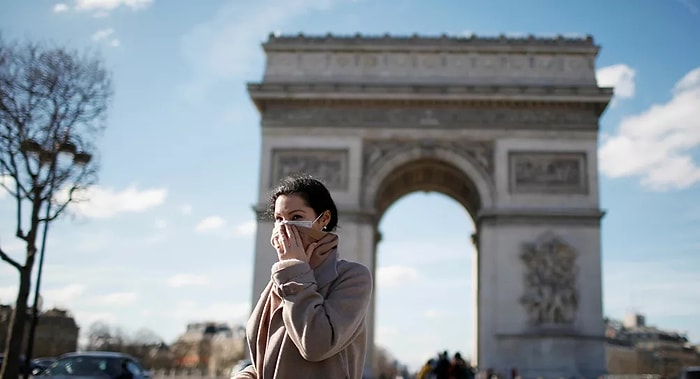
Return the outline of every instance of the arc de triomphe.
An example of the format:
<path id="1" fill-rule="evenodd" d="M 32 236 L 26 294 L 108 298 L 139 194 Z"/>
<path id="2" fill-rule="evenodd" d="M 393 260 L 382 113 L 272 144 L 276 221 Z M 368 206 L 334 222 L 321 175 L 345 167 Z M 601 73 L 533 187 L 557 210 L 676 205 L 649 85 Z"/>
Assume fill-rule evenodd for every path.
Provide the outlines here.
<path id="1" fill-rule="evenodd" d="M 264 210 L 267 194 L 280 177 L 303 171 L 323 179 L 332 191 L 340 210 L 340 252 L 342 258 L 358 261 L 375 271 L 378 223 L 386 209 L 399 198 L 414 191 L 435 191 L 448 195 L 464 206 L 475 222 L 476 318 L 474 359 L 482 369 L 491 368 L 508 376 L 513 367 L 524 377 L 596 377 L 605 371 L 601 286 L 600 211 L 598 194 L 597 145 L 599 118 L 612 96 L 612 89 L 598 87 L 595 77 L 595 60 L 599 49 L 591 38 L 421 37 L 363 36 L 272 36 L 265 42 L 266 64 L 262 82 L 247 85 L 250 95 L 261 114 L 262 138 L 258 215 Z M 256 302 L 270 275 L 270 267 L 276 258 L 269 243 L 272 222 L 260 219 L 257 230 L 252 301 Z M 374 303 L 369 324 L 371 346 L 374 338 Z"/>

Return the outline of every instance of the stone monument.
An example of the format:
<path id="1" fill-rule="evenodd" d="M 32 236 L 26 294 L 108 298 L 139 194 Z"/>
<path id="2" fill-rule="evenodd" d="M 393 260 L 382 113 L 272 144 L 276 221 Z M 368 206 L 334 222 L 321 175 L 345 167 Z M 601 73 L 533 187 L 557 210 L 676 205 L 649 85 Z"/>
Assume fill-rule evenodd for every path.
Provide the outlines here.
<path id="1" fill-rule="evenodd" d="M 263 214 L 267 194 L 280 178 L 293 173 L 309 173 L 323 180 L 332 191 L 340 212 L 341 236 L 339 250 L 342 258 L 362 262 L 374 272 L 379 220 L 391 204 L 413 191 L 437 191 L 451 197 L 464 206 L 474 220 L 476 317 L 474 358 L 479 367 L 509 376 L 512 367 L 524 378 L 596 377 L 605 372 L 604 327 L 602 314 L 600 224 L 603 213 L 599 208 L 597 154 L 599 118 L 611 99 L 612 89 L 598 87 L 595 76 L 595 61 L 599 48 L 590 36 L 580 38 L 404 36 L 270 36 L 263 46 L 267 58 L 262 82 L 248 84 L 248 91 L 261 116 L 262 138 L 258 216 Z M 269 243 L 272 222 L 261 217 L 257 229 L 253 293 L 254 304 L 267 281 L 276 256 Z M 370 342 L 374 336 L 374 302 L 369 317 Z M 373 361 L 368 358 L 366 372 L 371 376 Z"/>

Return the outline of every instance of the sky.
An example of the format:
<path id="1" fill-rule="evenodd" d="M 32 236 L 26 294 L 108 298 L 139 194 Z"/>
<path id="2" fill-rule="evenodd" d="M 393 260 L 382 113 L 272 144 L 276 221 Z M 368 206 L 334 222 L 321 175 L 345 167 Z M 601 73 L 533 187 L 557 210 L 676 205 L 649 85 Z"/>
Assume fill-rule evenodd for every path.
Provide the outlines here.
<path id="1" fill-rule="evenodd" d="M 600 121 L 599 162 L 601 207 L 606 213 L 601 224 L 604 315 L 619 319 L 631 311 L 644 313 L 649 324 L 686 333 L 694 343 L 700 341 L 700 148 L 700 0 L 612 0 L 565 2 L 554 0 L 425 1 L 411 0 L 264 0 L 250 1 L 122 0 L 4 0 L 0 14 L 0 31 L 5 39 L 41 40 L 99 52 L 113 75 L 115 95 L 109 111 L 108 127 L 99 142 L 100 182 L 90 190 L 91 200 L 50 225 L 41 291 L 45 307 L 68 308 L 84 332 L 97 320 L 133 333 L 144 327 L 172 343 L 190 322 L 213 320 L 242 325 L 250 311 L 255 220 L 251 207 L 257 200 L 261 133 L 258 114 L 246 91 L 246 82 L 260 82 L 265 61 L 261 45 L 270 33 L 323 35 L 390 34 L 517 36 L 592 35 L 601 49 L 596 64 L 599 85 L 615 87 L 615 96 Z M 437 193 L 412 193 L 393 204 L 379 222 L 383 237 L 377 257 L 377 344 L 414 369 L 439 350 L 472 354 L 474 307 L 472 292 L 473 221 L 457 202 Z M 15 238 L 14 199 L 0 192 L 0 248 L 23 260 L 23 244 Z M 18 275 L 10 265 L 0 261 L 0 303 L 15 303 Z M 427 255 L 439 240 L 441 251 Z"/>

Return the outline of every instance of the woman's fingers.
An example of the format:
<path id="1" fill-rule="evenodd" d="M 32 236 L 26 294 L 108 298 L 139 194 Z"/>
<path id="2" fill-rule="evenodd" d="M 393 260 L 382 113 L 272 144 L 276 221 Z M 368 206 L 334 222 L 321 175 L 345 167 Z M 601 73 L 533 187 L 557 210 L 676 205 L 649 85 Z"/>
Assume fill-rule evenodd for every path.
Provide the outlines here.
<path id="1" fill-rule="evenodd" d="M 292 231 L 291 239 L 295 245 L 296 244 L 298 246 L 302 246 L 301 238 L 299 233 L 296 227 L 293 227 L 291 233 Z"/>

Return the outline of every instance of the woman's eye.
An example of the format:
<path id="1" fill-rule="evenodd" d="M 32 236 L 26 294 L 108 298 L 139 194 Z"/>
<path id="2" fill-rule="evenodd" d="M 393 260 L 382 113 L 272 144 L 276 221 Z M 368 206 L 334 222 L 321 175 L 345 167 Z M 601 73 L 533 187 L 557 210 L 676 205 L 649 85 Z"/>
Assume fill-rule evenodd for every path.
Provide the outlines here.
<path id="1" fill-rule="evenodd" d="M 294 215 L 292 219 L 295 220 L 303 219 L 304 218 L 300 215 Z"/>

